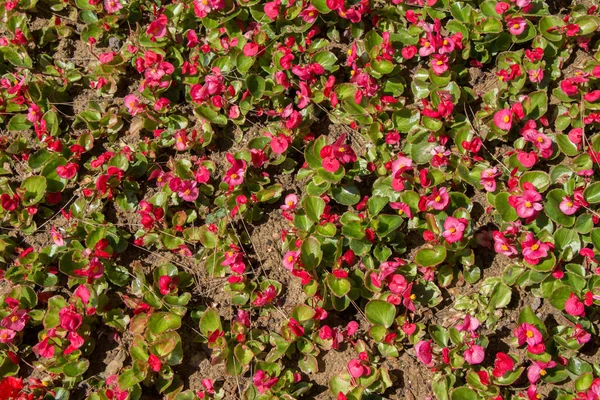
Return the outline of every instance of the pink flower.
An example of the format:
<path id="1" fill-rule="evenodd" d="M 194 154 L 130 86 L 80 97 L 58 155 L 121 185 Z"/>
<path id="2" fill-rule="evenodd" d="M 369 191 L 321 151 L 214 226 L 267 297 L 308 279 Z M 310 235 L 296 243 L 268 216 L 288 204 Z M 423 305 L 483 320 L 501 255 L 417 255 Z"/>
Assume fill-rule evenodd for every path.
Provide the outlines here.
<path id="1" fill-rule="evenodd" d="M 444 231 L 442 235 L 448 243 L 452 243 L 460 241 L 463 239 L 463 234 L 468 222 L 465 218 L 457 219 L 453 217 L 448 217 L 444 222 Z"/>
<path id="2" fill-rule="evenodd" d="M 514 366 L 514 361 L 511 357 L 506 354 L 502 352 L 498 352 L 495 359 L 493 373 L 492 371 L 493 376 L 498 378 L 504 376 L 508 372 L 513 370 Z"/>
<path id="3" fill-rule="evenodd" d="M 259 50 L 259 45 L 253 42 L 249 42 L 245 44 L 243 48 L 243 52 L 244 56 L 248 57 L 252 57 L 258 54 Z"/>
<path id="4" fill-rule="evenodd" d="M 584 330 L 581 325 L 577 324 L 574 329 L 574 333 L 572 337 L 576 338 L 578 343 L 579 344 L 583 344 L 589 342 L 591 339 L 591 334 Z"/>
<path id="5" fill-rule="evenodd" d="M 72 179 L 77 174 L 79 167 L 79 165 L 75 163 L 67 163 L 66 165 L 62 166 L 57 166 L 56 168 L 56 172 L 59 177 L 65 179 Z"/>
<path id="6" fill-rule="evenodd" d="M 441 75 L 446 72 L 449 68 L 448 61 L 448 56 L 444 54 L 436 54 L 432 56 L 432 68 L 433 72 L 437 75 Z"/>
<path id="7" fill-rule="evenodd" d="M 391 208 L 397 210 L 399 215 L 406 215 L 407 219 L 412 219 L 412 213 L 408 204 L 401 202 L 391 202 L 390 204 Z"/>
<path id="8" fill-rule="evenodd" d="M 264 11 L 268 18 L 273 21 L 276 20 L 279 14 L 280 0 L 275 0 L 277 1 L 271 1 L 266 3 L 264 7 Z"/>
<path id="9" fill-rule="evenodd" d="M 429 367 L 433 366 L 433 362 L 431 340 L 427 341 L 422 340 L 415 345 L 415 350 L 417 358 L 424 364 Z"/>
<path id="10" fill-rule="evenodd" d="M 256 299 L 251 303 L 254 305 L 260 307 L 270 304 L 277 296 L 277 290 L 273 285 L 269 285 L 264 291 L 256 293 Z"/>
<path id="11" fill-rule="evenodd" d="M 513 113 L 511 109 L 503 109 L 498 111 L 494 116 L 494 122 L 497 127 L 503 130 L 508 131 L 512 128 Z"/>
<path id="12" fill-rule="evenodd" d="M 49 335 L 41 341 L 32 348 L 33 352 L 39 356 L 45 358 L 52 358 L 55 352 L 55 346 L 51 344 L 50 345 L 50 341 L 51 335 L 47 334 Z"/>
<path id="13" fill-rule="evenodd" d="M 531 384 L 538 382 L 541 377 L 546 375 L 547 373 L 546 369 L 556 367 L 556 363 L 553 361 L 546 362 L 534 361 L 532 365 L 528 368 L 527 375 L 528 379 Z"/>
<path id="14" fill-rule="evenodd" d="M 542 81 L 544 77 L 544 71 L 541 67 L 537 69 L 533 69 L 528 71 L 529 78 L 531 82 L 536 83 L 538 83 Z"/>
<path id="15" fill-rule="evenodd" d="M 59 316 L 60 326 L 64 329 L 68 331 L 75 331 L 81 326 L 82 322 L 82 317 L 75 310 L 73 306 L 65 307 L 59 311 Z"/>
<path id="16" fill-rule="evenodd" d="M 538 212 L 543 209 L 543 205 L 541 203 L 542 197 L 535 189 L 532 185 L 528 185 L 528 188 L 526 188 L 521 196 L 513 196 L 515 195 L 509 197 L 509 204 L 516 210 L 517 214 L 520 218 L 535 218 Z"/>
<path id="17" fill-rule="evenodd" d="M 509 19 L 507 22 L 508 29 L 511 34 L 517 36 L 523 33 L 527 25 L 526 21 L 524 18 L 520 17 L 516 17 Z"/>
<path id="18" fill-rule="evenodd" d="M 287 149 L 289 145 L 289 141 L 287 136 L 280 134 L 278 136 L 274 136 L 271 140 L 270 145 L 271 150 L 276 154 L 283 154 Z"/>
<path id="19" fill-rule="evenodd" d="M 510 241 L 504 236 L 504 234 L 498 231 L 494 231 L 493 235 L 494 241 L 494 249 L 497 253 L 505 255 L 509 257 L 513 256 L 518 254 L 516 247 L 512 245 Z"/>
<path id="20" fill-rule="evenodd" d="M 543 343 L 543 338 L 541 332 L 534 326 L 530 324 L 526 323 L 522 323 L 515 329 L 514 333 L 517 339 L 519 347 L 527 342 L 528 349 L 533 348 Z"/>
<path id="21" fill-rule="evenodd" d="M 26 324 L 30 318 L 25 309 L 18 309 L 14 308 L 9 315 L 3 318 L 0 324 L 3 327 L 10 330 L 18 332 L 23 330 Z"/>
<path id="22" fill-rule="evenodd" d="M 260 394 L 262 394 L 269 390 L 273 386 L 280 380 L 275 377 L 272 378 L 266 374 L 264 370 L 257 370 L 253 378 L 253 382 L 257 389 Z"/>
<path id="23" fill-rule="evenodd" d="M 389 285 L 389 288 L 391 292 L 396 294 L 400 294 L 404 292 L 408 286 L 408 283 L 406 279 L 403 275 L 398 274 L 394 274 L 391 278 Z"/>
<path id="24" fill-rule="evenodd" d="M 442 186 L 439 190 L 437 187 L 434 187 L 430 196 L 427 197 L 426 206 L 434 209 L 439 211 L 445 209 L 449 202 L 449 195 L 446 188 Z"/>
<path id="25" fill-rule="evenodd" d="M 284 200 L 284 204 L 280 206 L 280 209 L 286 211 L 294 210 L 298 202 L 298 199 L 296 194 L 291 193 L 286 196 Z"/>
<path id="26" fill-rule="evenodd" d="M 120 0 L 104 0 L 104 7 L 107 13 L 112 14 L 117 12 L 124 7 L 123 6 L 119 1 Z"/>
<path id="27" fill-rule="evenodd" d="M 284 255 L 283 262 L 284 267 L 290 271 L 292 271 L 296 262 L 298 259 L 300 253 L 299 250 L 297 251 L 289 251 Z"/>
<path id="28" fill-rule="evenodd" d="M 179 151 L 183 151 L 187 149 L 188 138 L 187 137 L 185 130 L 180 130 L 175 133 L 174 137 L 175 141 L 175 149 Z"/>
<path id="29" fill-rule="evenodd" d="M 417 50 L 416 46 L 411 46 L 413 45 L 409 46 L 403 47 L 401 51 L 402 57 L 406 59 L 407 60 L 412 59 L 416 54 Z"/>
<path id="30" fill-rule="evenodd" d="M 197 186 L 197 182 L 188 180 L 184 180 L 179 187 L 177 193 L 179 197 L 186 201 L 190 202 L 194 202 L 198 198 L 199 192 Z"/>
<path id="31" fill-rule="evenodd" d="M 241 184 L 244 180 L 246 167 L 246 161 L 242 160 L 235 159 L 230 153 L 227 153 L 226 157 L 231 166 L 229 170 L 227 170 L 223 181 L 228 184 L 232 186 L 236 186 Z"/>
<path id="32" fill-rule="evenodd" d="M 8 329 L 0 329 L 0 343 L 6 344 L 11 343 L 15 336 L 16 336 L 16 332 L 12 330 Z"/>
<path id="33" fill-rule="evenodd" d="M 484 359 L 485 357 L 485 351 L 482 346 L 476 345 L 471 345 L 464 353 L 464 357 L 467 362 L 472 365 L 480 364 Z"/>
<path id="34" fill-rule="evenodd" d="M 125 96 L 123 100 L 126 108 L 131 115 L 134 116 L 138 114 L 144 110 L 144 105 L 140 103 L 139 98 L 134 94 L 130 94 L 126 96 Z"/>
<path id="35" fill-rule="evenodd" d="M 304 9 L 300 14 L 300 16 L 305 22 L 310 24 L 314 23 L 314 22 L 318 16 L 319 12 L 318 11 L 313 5 L 310 5 Z"/>
<path id="36" fill-rule="evenodd" d="M 109 63 L 114 59 L 115 53 L 113 52 L 106 52 L 98 55 L 98 58 L 101 63 L 105 64 Z"/>
<path id="37" fill-rule="evenodd" d="M 337 171 L 340 167 L 340 165 L 339 161 L 332 156 L 328 156 L 322 159 L 322 167 L 327 171 L 332 173 Z"/>
<path id="38" fill-rule="evenodd" d="M 542 242 L 536 238 L 535 238 L 533 233 L 528 232 L 525 239 L 522 243 L 522 253 L 526 262 L 532 265 L 537 265 L 541 259 L 547 257 L 550 246 L 547 242 Z"/>
<path id="39" fill-rule="evenodd" d="M 584 305 L 574 293 L 571 293 L 565 304 L 565 310 L 569 315 L 582 317 L 585 316 L 585 312 Z"/>
<path id="40" fill-rule="evenodd" d="M 166 26 L 167 28 L 168 19 L 166 15 L 160 14 L 157 19 L 150 23 L 146 31 L 148 35 L 154 38 L 161 38 L 165 36 L 167 31 Z"/>
<path id="41" fill-rule="evenodd" d="M 151 353 L 148 359 L 148 364 L 152 370 L 153 371 L 155 372 L 159 372 L 161 370 L 162 366 L 162 364 L 160 360 L 156 355 L 152 354 Z"/>
<path id="42" fill-rule="evenodd" d="M 579 204 L 576 204 L 578 203 L 573 201 L 567 196 L 565 196 L 559 205 L 559 209 L 566 215 L 571 215 L 575 213 L 576 213 L 579 208 Z"/>
<path id="43" fill-rule="evenodd" d="M 298 321 L 291 317 L 288 323 L 288 326 L 294 335 L 299 337 L 304 335 L 304 328 L 300 325 Z"/>
<path id="44" fill-rule="evenodd" d="M 369 366 L 365 365 L 368 358 L 365 353 L 361 353 L 361 354 L 359 359 L 351 359 L 347 366 L 348 371 L 353 378 L 359 378 L 362 376 L 367 376 L 372 372 Z"/>
<path id="45" fill-rule="evenodd" d="M 57 231 L 55 227 L 52 227 L 51 230 L 51 235 L 54 242 L 56 246 L 61 247 L 64 245 L 64 240 L 61 234 Z"/>
<path id="46" fill-rule="evenodd" d="M 43 114 L 40 107 L 35 104 L 31 104 L 28 110 L 27 118 L 30 122 L 34 123 L 38 122 L 42 118 L 42 114 Z"/>
<path id="47" fill-rule="evenodd" d="M 480 325 L 480 321 L 475 317 L 471 317 L 471 315 L 470 314 L 466 314 L 464 318 L 464 322 L 461 324 L 456 325 L 456 329 L 460 332 L 464 331 L 473 332 L 477 330 Z"/>
<path id="48" fill-rule="evenodd" d="M 489 192 L 494 192 L 497 186 L 495 178 L 500 175 L 496 167 L 488 168 L 481 172 L 480 184 L 482 184 L 485 190 Z"/>

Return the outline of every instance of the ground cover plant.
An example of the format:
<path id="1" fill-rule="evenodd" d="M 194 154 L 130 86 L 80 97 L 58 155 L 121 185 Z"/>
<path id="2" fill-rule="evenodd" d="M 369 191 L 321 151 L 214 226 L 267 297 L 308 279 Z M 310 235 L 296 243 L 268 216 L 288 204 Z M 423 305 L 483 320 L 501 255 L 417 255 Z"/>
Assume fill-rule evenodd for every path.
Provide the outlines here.
<path id="1" fill-rule="evenodd" d="M 600 205 L 600 11 L 593 1 L 489 0 L 155 0 L 4 0 L 0 12 L 0 399 L 351 399 L 438 399 L 442 400 L 599 399 Z"/>

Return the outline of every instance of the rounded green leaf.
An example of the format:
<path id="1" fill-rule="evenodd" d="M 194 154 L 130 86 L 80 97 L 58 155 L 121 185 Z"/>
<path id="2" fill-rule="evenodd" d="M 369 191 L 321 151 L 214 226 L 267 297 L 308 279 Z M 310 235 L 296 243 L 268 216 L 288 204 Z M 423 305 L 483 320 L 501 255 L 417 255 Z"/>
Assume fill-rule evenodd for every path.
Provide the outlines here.
<path id="1" fill-rule="evenodd" d="M 365 306 L 365 311 L 367 318 L 372 324 L 385 326 L 385 328 L 389 328 L 393 324 L 396 313 L 396 307 L 392 304 L 382 300 L 372 300 Z"/>
<path id="2" fill-rule="evenodd" d="M 590 185 L 585 189 L 584 193 L 584 197 L 587 202 L 591 204 L 593 204 L 600 203 L 600 182 L 595 182 Z"/>
<path id="3" fill-rule="evenodd" d="M 445 260 L 447 255 L 446 248 L 443 246 L 436 246 L 433 248 L 425 248 L 421 249 L 416 253 L 415 258 L 415 263 L 420 266 L 427 267 L 439 265 L 441 263 Z"/>
<path id="4" fill-rule="evenodd" d="M 467 387 L 458 387 L 452 391 L 451 398 L 451 400 L 478 400 L 478 397 L 475 391 Z"/>
<path id="5" fill-rule="evenodd" d="M 336 297 L 341 297 L 345 296 L 349 292 L 351 288 L 351 284 L 349 280 L 344 278 L 338 278 L 332 274 L 327 275 L 327 283 L 329 287 Z"/>
<path id="6" fill-rule="evenodd" d="M 158 312 L 151 315 L 148 325 L 153 334 L 159 334 L 165 331 L 170 330 L 175 330 L 181 327 L 181 318 L 177 315 L 167 312 Z"/>

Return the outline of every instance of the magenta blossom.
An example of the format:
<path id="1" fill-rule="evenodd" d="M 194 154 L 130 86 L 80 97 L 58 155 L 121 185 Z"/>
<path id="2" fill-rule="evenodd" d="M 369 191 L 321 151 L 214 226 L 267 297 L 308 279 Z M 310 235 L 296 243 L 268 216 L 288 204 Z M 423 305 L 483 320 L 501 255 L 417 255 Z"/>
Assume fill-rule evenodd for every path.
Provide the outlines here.
<path id="1" fill-rule="evenodd" d="M 494 245 L 494 249 L 497 253 L 505 255 L 511 257 L 518 254 L 516 247 L 512 245 L 510 241 L 505 237 L 503 233 L 498 231 L 493 231 Z"/>
<path id="2" fill-rule="evenodd" d="M 292 193 L 287 195 L 284 200 L 284 204 L 280 206 L 280 209 L 286 211 L 294 210 L 298 202 L 298 198 L 297 195 Z"/>
<path id="3" fill-rule="evenodd" d="M 177 193 L 179 197 L 186 201 L 191 202 L 195 201 L 199 195 L 199 191 L 197 187 L 197 182 L 195 181 L 185 180 L 181 182 L 181 183 L 178 189 Z"/>
<path id="4" fill-rule="evenodd" d="M 516 17 L 509 19 L 507 22 L 508 29 L 511 34 L 516 36 L 521 35 L 524 31 L 527 25 L 526 21 L 524 18 L 520 17 Z"/>
<path id="5" fill-rule="evenodd" d="M 535 354 L 539 354 L 545 350 L 545 346 L 543 341 L 543 337 L 540 331 L 534 326 L 530 324 L 526 323 L 522 323 L 515 329 L 514 333 L 517 339 L 519 347 L 527 342 L 527 350 Z"/>
<path id="6" fill-rule="evenodd" d="M 529 188 L 526 188 L 521 196 L 517 196 L 513 195 L 509 197 L 509 204 L 516 210 L 517 214 L 520 218 L 535 218 L 538 212 L 543 209 L 542 200 L 542 196 L 535 189 L 532 184 L 530 187 L 528 184 Z"/>
<path id="7" fill-rule="evenodd" d="M 485 357 L 485 351 L 482 346 L 476 345 L 471 345 L 464 353 L 464 357 L 467 362 L 472 365 L 476 365 L 481 363 Z"/>
<path id="8" fill-rule="evenodd" d="M 565 304 L 565 310 L 569 315 L 581 317 L 585 316 L 585 311 L 583 302 L 573 293 L 571 293 Z"/>
<path id="9" fill-rule="evenodd" d="M 555 367 L 556 363 L 553 361 L 546 362 L 534 361 L 532 365 L 528 368 L 527 375 L 529 382 L 533 384 L 537 383 L 541 377 L 545 376 L 547 373 L 546 369 Z"/>
<path id="10" fill-rule="evenodd" d="M 525 239 L 522 243 L 522 253 L 526 262 L 532 265 L 537 265 L 541 259 L 547 257 L 548 252 L 551 248 L 551 243 L 546 242 L 542 242 L 534 237 L 533 233 L 528 232 Z"/>
<path id="11" fill-rule="evenodd" d="M 457 219 L 453 217 L 448 217 L 444 222 L 444 229 L 443 236 L 448 243 L 454 243 L 462 240 L 464 232 L 468 224 L 467 220 L 463 218 Z"/>
<path id="12" fill-rule="evenodd" d="M 494 122 L 497 127 L 503 130 L 508 131 L 512 128 L 513 113 L 509 108 L 503 109 L 498 111 L 494 116 Z"/>
<path id="13" fill-rule="evenodd" d="M 415 346 L 415 352 L 418 359 L 424 364 L 429 367 L 434 366 L 433 360 L 431 340 L 429 341 L 422 341 L 418 342 Z"/>
<path id="14" fill-rule="evenodd" d="M 124 7 L 123 6 L 119 1 L 120 0 L 104 0 L 104 7 L 107 13 L 112 14 L 117 12 Z"/>
<path id="15" fill-rule="evenodd" d="M 445 209 L 449 202 L 449 195 L 445 187 L 441 187 L 439 190 L 436 186 L 432 191 L 431 195 L 427 197 L 426 206 L 434 209 L 439 211 Z"/>
<path id="16" fill-rule="evenodd" d="M 267 375 L 265 371 L 261 370 L 257 370 L 253 378 L 253 382 L 257 389 L 260 394 L 263 394 L 276 384 L 280 380 L 276 377 L 271 377 Z"/>
<path id="17" fill-rule="evenodd" d="M 480 184 L 483 185 L 484 189 L 488 192 L 494 192 L 497 186 L 496 179 L 494 179 L 500 175 L 496 167 L 486 169 L 481 172 Z"/>
<path id="18" fill-rule="evenodd" d="M 230 153 L 227 153 L 226 157 L 231 166 L 226 172 L 223 181 L 228 184 L 232 186 L 236 186 L 241 184 L 244 180 L 246 168 L 246 161 L 242 160 L 235 159 Z"/>
<path id="19" fill-rule="evenodd" d="M 579 206 L 578 202 L 571 200 L 571 198 L 567 196 L 564 196 L 560 204 L 559 205 L 559 209 L 566 215 L 572 215 L 578 211 L 579 207 Z"/>
<path id="20" fill-rule="evenodd" d="M 284 255 L 283 262 L 284 267 L 290 271 L 292 271 L 299 257 L 300 252 L 299 250 L 297 251 L 289 251 Z"/>
<path id="21" fill-rule="evenodd" d="M 456 325 L 456 329 L 460 332 L 464 331 L 473 332 L 477 330 L 480 325 L 480 321 L 475 317 L 473 317 L 469 314 L 466 314 L 464 318 L 464 322 L 461 324 Z"/>
<path id="22" fill-rule="evenodd" d="M 17 309 L 15 308 L 10 314 L 3 318 L 0 324 L 3 327 L 17 332 L 22 331 L 25 327 L 30 318 L 25 309 Z"/>

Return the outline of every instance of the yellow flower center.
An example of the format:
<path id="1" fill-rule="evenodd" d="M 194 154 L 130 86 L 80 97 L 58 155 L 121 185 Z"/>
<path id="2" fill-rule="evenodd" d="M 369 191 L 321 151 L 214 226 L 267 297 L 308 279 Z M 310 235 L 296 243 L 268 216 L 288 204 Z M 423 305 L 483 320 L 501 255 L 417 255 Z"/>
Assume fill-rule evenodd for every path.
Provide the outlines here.
<path id="1" fill-rule="evenodd" d="M 529 338 L 531 338 L 535 335 L 534 334 L 531 330 L 527 330 L 526 332 L 526 336 Z"/>
<path id="2" fill-rule="evenodd" d="M 530 248 L 535 251 L 535 250 L 539 249 L 539 245 L 537 244 L 535 244 Z"/>
<path id="3" fill-rule="evenodd" d="M 531 208 L 532 207 L 532 203 L 528 201 L 527 202 L 526 200 L 525 205 L 527 208 Z"/>
<path id="4" fill-rule="evenodd" d="M 503 120 L 506 124 L 507 123 L 510 121 L 510 118 L 507 114 L 506 116 L 504 116 Z"/>
<path id="5" fill-rule="evenodd" d="M 545 369 L 543 369 L 540 371 L 540 375 L 542 376 L 545 376 L 547 373 Z"/>
<path id="6" fill-rule="evenodd" d="M 507 251 L 508 249 L 509 248 L 505 245 L 503 245 L 501 246 L 502 250 Z"/>
<path id="7" fill-rule="evenodd" d="M 238 178 L 238 175 L 235 173 L 234 172 L 231 176 L 231 178 L 236 179 Z"/>
<path id="8" fill-rule="evenodd" d="M 450 230 L 448 230 L 452 233 L 455 233 L 456 231 L 456 229 L 454 228 L 450 228 Z"/>
<path id="9" fill-rule="evenodd" d="M 518 28 L 521 26 L 517 23 L 514 23 L 513 26 L 513 28 L 517 29 Z"/>
<path id="10" fill-rule="evenodd" d="M 440 201 L 441 203 L 441 196 L 437 196 L 435 199 L 435 202 L 439 203 Z"/>
<path id="11" fill-rule="evenodd" d="M 18 316 L 14 315 L 15 316 L 12 316 L 10 320 L 14 323 L 18 321 L 19 317 L 18 319 Z"/>
<path id="12" fill-rule="evenodd" d="M 416 299 L 416 295 L 415 294 L 411 294 L 410 298 L 411 300 L 415 300 Z"/>
<path id="13" fill-rule="evenodd" d="M 440 66 L 443 65 L 443 61 L 439 60 L 436 62 L 436 65 Z"/>

